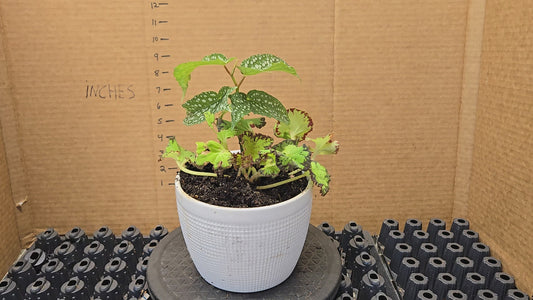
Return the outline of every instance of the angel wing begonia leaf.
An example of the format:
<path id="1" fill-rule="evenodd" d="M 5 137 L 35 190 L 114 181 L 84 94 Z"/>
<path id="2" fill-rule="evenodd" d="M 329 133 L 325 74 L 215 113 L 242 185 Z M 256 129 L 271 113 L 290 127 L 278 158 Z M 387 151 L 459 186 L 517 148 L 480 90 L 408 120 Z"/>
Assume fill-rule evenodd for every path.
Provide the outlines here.
<path id="1" fill-rule="evenodd" d="M 173 73 L 175 78 L 178 82 L 183 91 L 183 95 L 182 98 L 184 98 L 186 93 L 191 76 L 191 74 L 197 67 L 205 65 L 225 65 L 233 60 L 235 58 L 226 58 L 223 54 L 215 53 L 210 55 L 205 56 L 202 60 L 198 61 L 187 62 L 179 65 L 175 68 Z"/>
<path id="2" fill-rule="evenodd" d="M 298 77 L 295 69 L 287 64 L 284 60 L 274 55 L 270 54 L 257 54 L 259 55 L 254 55 L 242 61 L 240 65 L 236 67 L 241 71 L 241 73 L 245 76 L 260 74 L 260 73 L 274 71 L 282 71 Z"/>

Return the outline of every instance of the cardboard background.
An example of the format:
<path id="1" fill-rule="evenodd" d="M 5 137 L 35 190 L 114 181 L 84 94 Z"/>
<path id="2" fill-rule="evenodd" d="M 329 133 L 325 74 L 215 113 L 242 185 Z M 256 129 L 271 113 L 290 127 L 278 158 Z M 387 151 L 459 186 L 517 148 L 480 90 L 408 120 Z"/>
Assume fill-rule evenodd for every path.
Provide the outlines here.
<path id="1" fill-rule="evenodd" d="M 477 109 L 470 196 L 467 207 L 469 217 L 474 227 L 491 247 L 492 252 L 503 259 L 505 267 L 516 276 L 517 285 L 527 287 L 530 295 L 533 288 L 533 280 L 531 276 L 533 268 L 532 248 L 533 244 L 533 223 L 532 219 L 533 209 L 533 44 L 533 6 L 527 1 L 508 2 L 504 1 L 488 1 L 486 6 L 485 25 L 481 61 L 479 93 Z"/>
<path id="2" fill-rule="evenodd" d="M 118 233 L 132 223 L 146 233 L 159 222 L 172 229 L 178 225 L 172 185 L 173 170 L 170 162 L 158 162 L 159 151 L 167 143 L 158 136 L 174 135 L 191 149 L 195 141 L 213 138 L 204 126 L 188 127 L 179 125 L 185 114 L 179 107 L 181 93 L 171 74 L 162 74 L 179 63 L 200 58 L 215 51 L 242 59 L 260 52 L 275 53 L 297 69 L 301 82 L 286 74 L 267 74 L 247 79 L 242 89 L 262 88 L 282 100 L 286 106 L 308 110 L 316 126 L 313 137 L 333 132 L 342 145 L 338 155 L 324 161 L 333 177 L 331 193 L 314 201 L 312 224 L 328 221 L 338 228 L 353 219 L 369 231 L 378 232 L 382 219 L 392 217 L 403 223 L 408 218 L 419 218 L 425 223 L 434 216 L 450 222 L 453 217 L 467 217 L 518 280 L 521 288 L 533 291 L 531 274 L 533 261 L 528 252 L 532 245 L 531 128 L 531 10 L 533 5 L 523 2 L 486 1 L 309 1 L 295 4 L 284 1 L 233 1 L 228 4 L 217 1 L 171 2 L 167 6 L 152 7 L 151 2 L 109 1 L 74 2 L 45 0 L 36 4 L 30 1 L 4 1 L 0 3 L 1 53 L 0 118 L 4 143 L 0 155 L 8 162 L 0 165 L 1 222 L 0 238 L 12 241 L 1 249 L 0 271 L 5 271 L 20 248 L 49 225 L 64 233 L 77 224 L 90 233 L 105 223 Z M 229 83 L 220 68 L 208 67 L 193 74 L 188 96 Z M 102 97 L 88 96 L 87 86 L 110 85 L 113 92 Z M 13 204 L 25 200 L 20 211 Z M 153 42 L 153 36 L 170 38 Z"/>

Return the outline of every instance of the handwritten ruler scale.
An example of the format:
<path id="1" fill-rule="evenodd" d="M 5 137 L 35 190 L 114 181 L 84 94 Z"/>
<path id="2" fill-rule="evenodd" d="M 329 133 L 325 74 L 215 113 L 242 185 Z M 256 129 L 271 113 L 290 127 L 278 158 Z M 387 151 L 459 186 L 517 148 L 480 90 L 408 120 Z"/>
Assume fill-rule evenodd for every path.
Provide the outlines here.
<path id="1" fill-rule="evenodd" d="M 173 199 L 174 189 L 174 181 L 177 170 L 176 166 L 161 158 L 170 137 L 171 138 L 177 124 L 182 121 L 176 119 L 176 110 L 179 100 L 179 93 L 176 82 L 173 76 L 174 63 L 171 42 L 172 38 L 170 34 L 171 32 L 172 20 L 170 19 L 172 2 L 162 2 L 148 1 L 146 5 L 148 12 L 146 36 L 150 45 L 148 52 L 148 58 L 150 61 L 148 73 L 149 83 L 149 94 L 151 101 L 153 125 L 154 157 L 155 164 L 157 195 L 158 199 Z"/>

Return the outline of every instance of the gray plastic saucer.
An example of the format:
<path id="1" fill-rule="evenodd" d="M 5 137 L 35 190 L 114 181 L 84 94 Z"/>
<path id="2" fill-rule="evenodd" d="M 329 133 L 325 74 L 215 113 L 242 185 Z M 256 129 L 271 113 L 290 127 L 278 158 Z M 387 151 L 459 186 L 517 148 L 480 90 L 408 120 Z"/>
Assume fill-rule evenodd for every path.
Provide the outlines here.
<path id="1" fill-rule="evenodd" d="M 328 299 L 333 299 L 336 295 L 340 282 L 342 269 L 340 256 L 335 244 L 331 238 L 327 236 L 314 226 L 310 225 L 306 241 L 300 258 L 291 276 L 280 285 L 265 291 L 254 293 L 235 293 L 224 291 L 212 286 L 202 279 L 194 266 L 187 250 L 181 231 L 179 227 L 166 236 L 153 251 L 149 260 L 147 271 L 147 281 L 152 297 L 162 300 L 177 299 L 315 299 L 319 300 Z"/>

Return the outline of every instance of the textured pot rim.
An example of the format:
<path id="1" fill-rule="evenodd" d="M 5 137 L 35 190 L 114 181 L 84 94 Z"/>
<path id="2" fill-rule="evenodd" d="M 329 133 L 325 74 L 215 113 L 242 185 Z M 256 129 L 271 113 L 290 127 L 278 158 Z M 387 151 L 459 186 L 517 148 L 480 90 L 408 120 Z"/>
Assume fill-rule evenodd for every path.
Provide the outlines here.
<path id="1" fill-rule="evenodd" d="M 307 192 L 312 189 L 313 185 L 312 181 L 308 179 L 308 184 L 305 190 L 293 197 L 285 201 L 278 203 L 270 205 L 257 207 L 246 207 L 242 208 L 232 207 L 227 207 L 210 204 L 204 202 L 199 200 L 192 197 L 183 190 L 179 181 L 179 172 L 175 179 L 175 187 L 181 194 L 185 195 L 188 200 L 193 202 L 197 205 L 212 209 L 216 209 L 220 211 L 234 212 L 245 211 L 249 211 L 260 212 L 265 210 L 269 210 L 284 206 L 290 205 L 295 202 L 296 202 Z"/>

